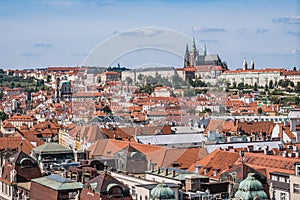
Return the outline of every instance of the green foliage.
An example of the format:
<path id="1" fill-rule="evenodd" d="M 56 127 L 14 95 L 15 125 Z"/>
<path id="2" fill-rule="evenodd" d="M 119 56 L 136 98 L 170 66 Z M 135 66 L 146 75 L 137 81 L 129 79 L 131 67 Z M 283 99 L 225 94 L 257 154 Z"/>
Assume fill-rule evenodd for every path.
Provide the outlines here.
<path id="1" fill-rule="evenodd" d="M 258 108 L 257 112 L 260 116 L 262 113 L 262 108 Z"/>
<path id="2" fill-rule="evenodd" d="M 196 78 L 195 80 L 191 80 L 191 79 L 188 80 L 190 85 L 194 87 L 207 87 L 207 84 L 203 81 L 200 79 Z"/>
<path id="3" fill-rule="evenodd" d="M 238 88 L 239 90 L 243 90 L 245 88 L 244 83 L 243 84 L 242 82 L 238 84 Z"/>
<path id="4" fill-rule="evenodd" d="M 150 94 L 155 90 L 153 89 L 157 86 L 147 84 L 145 85 L 140 87 L 135 93 L 145 93 Z"/>
<path id="5" fill-rule="evenodd" d="M 33 77 L 31 77 L 24 79 L 24 77 L 11 76 L 9 75 L 1 74 L 1 71 L 0 73 L 0 87 L 5 87 L 14 88 L 18 87 L 19 88 L 23 88 L 25 92 L 26 91 L 30 90 L 34 91 L 41 90 L 41 88 L 47 88 L 44 84 L 44 80 L 40 80 L 36 79 Z"/>
<path id="6" fill-rule="evenodd" d="M 143 81 L 144 79 L 144 75 L 143 74 L 139 74 L 137 78 L 139 79 L 137 80 Z"/>
<path id="7" fill-rule="evenodd" d="M 274 88 L 273 81 L 274 80 L 270 80 L 269 83 L 269 88 L 272 89 Z"/>
<path id="8" fill-rule="evenodd" d="M 233 83 L 232 89 L 236 89 L 237 84 L 238 83 L 234 82 Z"/>
<path id="9" fill-rule="evenodd" d="M 128 84 L 130 85 L 133 81 L 132 78 L 128 77 L 127 76 L 125 80 L 127 83 Z"/>
<path id="10" fill-rule="evenodd" d="M 1 111 L 0 112 L 0 118 L 2 121 L 8 118 L 8 116 L 5 112 Z"/>
<path id="11" fill-rule="evenodd" d="M 46 81 L 47 83 L 51 82 L 51 75 L 47 75 L 47 80 Z"/>
<path id="12" fill-rule="evenodd" d="M 300 82 L 297 82 L 297 83 L 294 89 L 296 93 L 300 93 Z"/>
<path id="13" fill-rule="evenodd" d="M 254 91 L 258 91 L 258 86 L 256 82 L 255 83 L 253 87 L 253 89 Z"/>

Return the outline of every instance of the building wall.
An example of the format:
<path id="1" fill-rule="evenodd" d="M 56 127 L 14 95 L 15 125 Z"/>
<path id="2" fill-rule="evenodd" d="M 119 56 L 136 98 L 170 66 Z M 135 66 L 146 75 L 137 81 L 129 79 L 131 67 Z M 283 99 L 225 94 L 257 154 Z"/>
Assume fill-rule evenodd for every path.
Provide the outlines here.
<path id="1" fill-rule="evenodd" d="M 132 196 L 132 197 L 134 200 L 137 194 L 139 196 L 138 190 L 136 190 L 136 185 L 149 184 L 153 184 L 154 182 L 137 178 L 132 176 L 122 174 L 114 172 L 110 172 L 112 176 L 125 185 L 130 188 L 130 192 Z M 142 196 L 144 196 L 144 193 L 142 193 Z"/>
<path id="2" fill-rule="evenodd" d="M 150 76 L 155 77 L 157 73 L 163 78 L 170 78 L 176 74 L 174 73 L 177 73 L 175 69 L 167 69 L 165 70 L 152 70 L 146 71 L 148 70 L 142 71 L 133 71 L 135 70 L 126 71 L 122 72 L 122 81 L 125 81 L 127 77 L 130 77 L 133 81 L 140 82 L 141 82 L 138 78 L 138 77 L 141 73 L 144 77 Z"/>
<path id="3" fill-rule="evenodd" d="M 168 178 L 160 176 L 159 176 L 152 174 L 146 173 L 145 179 L 150 181 L 162 183 L 172 183 L 180 185 L 181 183 L 181 181 Z"/>
<path id="4" fill-rule="evenodd" d="M 30 200 L 43 200 L 47 199 L 48 200 L 58 200 L 58 191 L 55 191 L 51 189 L 41 185 L 34 182 L 31 183 L 30 196 Z"/>
<path id="5" fill-rule="evenodd" d="M 130 197 L 110 197 L 107 195 L 101 195 L 101 196 L 100 198 L 100 193 L 96 192 L 89 191 L 89 189 L 88 188 L 84 188 L 83 190 L 82 188 L 82 191 L 80 195 L 80 199 L 85 200 L 100 200 L 98 199 L 107 200 L 132 200 L 132 198 Z"/>
<path id="6" fill-rule="evenodd" d="M 290 176 L 290 199 L 293 200 L 300 199 L 300 177 L 299 175 L 297 176 Z M 297 189 L 298 187 L 298 191 Z"/>
<path id="7" fill-rule="evenodd" d="M 12 200 L 13 198 L 13 193 L 15 193 L 14 189 L 13 191 L 13 186 L 10 185 L 3 182 L 0 182 L 0 199 L 5 199 Z"/>
<path id="8" fill-rule="evenodd" d="M 248 71 L 244 71 L 236 72 L 238 71 L 234 71 L 232 72 L 226 72 L 221 75 L 220 78 L 232 84 L 235 82 L 238 83 L 236 84 L 242 83 L 254 86 L 255 82 L 258 86 L 264 86 L 267 84 L 269 84 L 269 81 L 272 80 L 274 85 L 275 81 L 277 81 L 277 82 L 284 77 L 280 76 L 280 72 L 279 71 L 271 72 Z"/>

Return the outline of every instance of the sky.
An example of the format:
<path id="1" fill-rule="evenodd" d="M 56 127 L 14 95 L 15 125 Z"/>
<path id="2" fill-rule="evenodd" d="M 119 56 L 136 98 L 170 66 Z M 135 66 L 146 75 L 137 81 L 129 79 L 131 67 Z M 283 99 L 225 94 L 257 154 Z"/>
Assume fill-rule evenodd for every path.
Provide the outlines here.
<path id="1" fill-rule="evenodd" d="M 284 68 L 291 69 L 295 66 L 300 70 L 300 0 L 250 0 L 246 1 L 232 0 L 188 0 L 184 1 L 174 0 L 159 0 L 155 1 L 137 0 L 29 0 L 0 0 L 0 67 L 6 69 L 40 68 L 50 66 L 80 66 L 95 47 L 118 34 L 126 33 L 142 27 L 156 27 L 176 31 L 196 40 L 200 53 L 206 44 L 208 54 L 219 54 L 220 58 L 227 63 L 230 69 L 240 69 L 245 56 L 249 64 L 253 57 L 256 68 Z M 123 66 L 132 68 L 150 63 L 159 63 L 176 67 L 183 67 L 183 59 L 169 53 L 146 48 L 117 58 L 112 65 L 119 63 Z M 114 45 L 109 47 L 110 51 L 102 50 L 107 54 L 125 43 L 117 41 Z M 168 40 L 168 47 L 179 41 Z M 167 45 L 162 40 L 153 42 L 161 42 L 160 46 Z M 184 55 L 185 45 L 182 45 L 182 55 Z M 142 37 L 136 33 L 135 38 Z M 143 36 L 149 38 L 149 34 Z"/>

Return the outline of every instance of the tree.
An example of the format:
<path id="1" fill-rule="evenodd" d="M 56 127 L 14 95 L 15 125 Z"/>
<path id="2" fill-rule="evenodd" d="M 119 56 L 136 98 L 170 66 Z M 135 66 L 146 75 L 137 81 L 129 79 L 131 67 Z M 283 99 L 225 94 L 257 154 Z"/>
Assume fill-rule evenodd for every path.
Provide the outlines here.
<path id="1" fill-rule="evenodd" d="M 236 87 L 237 83 L 235 82 L 233 82 L 233 84 L 232 88 L 235 89 L 236 89 Z"/>
<path id="2" fill-rule="evenodd" d="M 258 86 L 256 82 L 255 81 L 253 88 L 254 91 L 258 91 Z"/>
<path id="3" fill-rule="evenodd" d="M 291 81 L 289 84 L 292 88 L 293 87 L 295 86 L 294 82 Z"/>
<path id="4" fill-rule="evenodd" d="M 47 83 L 51 82 L 51 75 L 47 75 L 47 80 L 46 81 Z"/>
<path id="5" fill-rule="evenodd" d="M 182 84 L 183 86 L 183 81 L 181 77 L 176 73 L 171 77 L 172 86 L 177 89 L 181 88 Z"/>
<path id="6" fill-rule="evenodd" d="M 243 84 L 242 82 L 238 84 L 238 88 L 239 90 L 243 90 L 244 88 L 244 82 Z"/>
<path id="7" fill-rule="evenodd" d="M 97 83 L 101 83 L 101 76 L 98 76 L 97 79 Z"/>
<path id="8" fill-rule="evenodd" d="M 131 77 L 126 77 L 125 81 L 126 81 L 129 86 L 133 81 Z"/>
<path id="9" fill-rule="evenodd" d="M 269 83 L 269 88 L 272 89 L 274 88 L 273 81 L 274 80 L 270 80 Z"/>
<path id="10" fill-rule="evenodd" d="M 262 113 L 262 108 L 258 108 L 257 112 L 260 116 Z"/>
<path id="11" fill-rule="evenodd" d="M 139 79 L 137 80 L 143 81 L 144 77 L 144 75 L 143 74 L 139 74 L 137 78 Z"/>
<path id="12" fill-rule="evenodd" d="M 1 111 L 0 112 L 0 119 L 3 121 L 8 118 L 8 116 L 5 112 Z"/>
<path id="13" fill-rule="evenodd" d="M 294 66 L 293 69 L 293 71 L 297 71 L 296 66 Z"/>
<path id="14" fill-rule="evenodd" d="M 152 85 L 150 84 L 154 85 L 158 83 L 158 82 L 157 78 L 155 78 L 152 76 L 147 76 L 146 79 L 146 83 Z"/>
<path id="15" fill-rule="evenodd" d="M 9 86 L 10 88 L 14 88 L 15 87 L 15 83 L 13 82 L 11 82 Z"/>
<path id="16" fill-rule="evenodd" d="M 268 89 L 268 84 L 265 84 L 265 86 L 264 90 L 267 91 L 268 91 L 269 87 Z"/>
<path id="17" fill-rule="evenodd" d="M 295 92 L 300 93 L 300 82 L 297 82 L 297 83 L 294 89 L 295 89 Z"/>

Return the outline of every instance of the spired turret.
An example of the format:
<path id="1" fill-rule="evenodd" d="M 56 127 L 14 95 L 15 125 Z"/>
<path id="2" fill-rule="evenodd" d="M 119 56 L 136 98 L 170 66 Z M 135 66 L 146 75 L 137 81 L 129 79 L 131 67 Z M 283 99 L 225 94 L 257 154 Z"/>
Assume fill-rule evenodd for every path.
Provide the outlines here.
<path id="1" fill-rule="evenodd" d="M 254 70 L 254 66 L 255 68 L 254 63 L 254 59 L 252 57 L 250 65 L 251 70 Z"/>
<path id="2" fill-rule="evenodd" d="M 244 56 L 243 65 L 242 63 L 243 70 L 247 70 L 247 67 L 248 65 L 245 57 Z"/>

